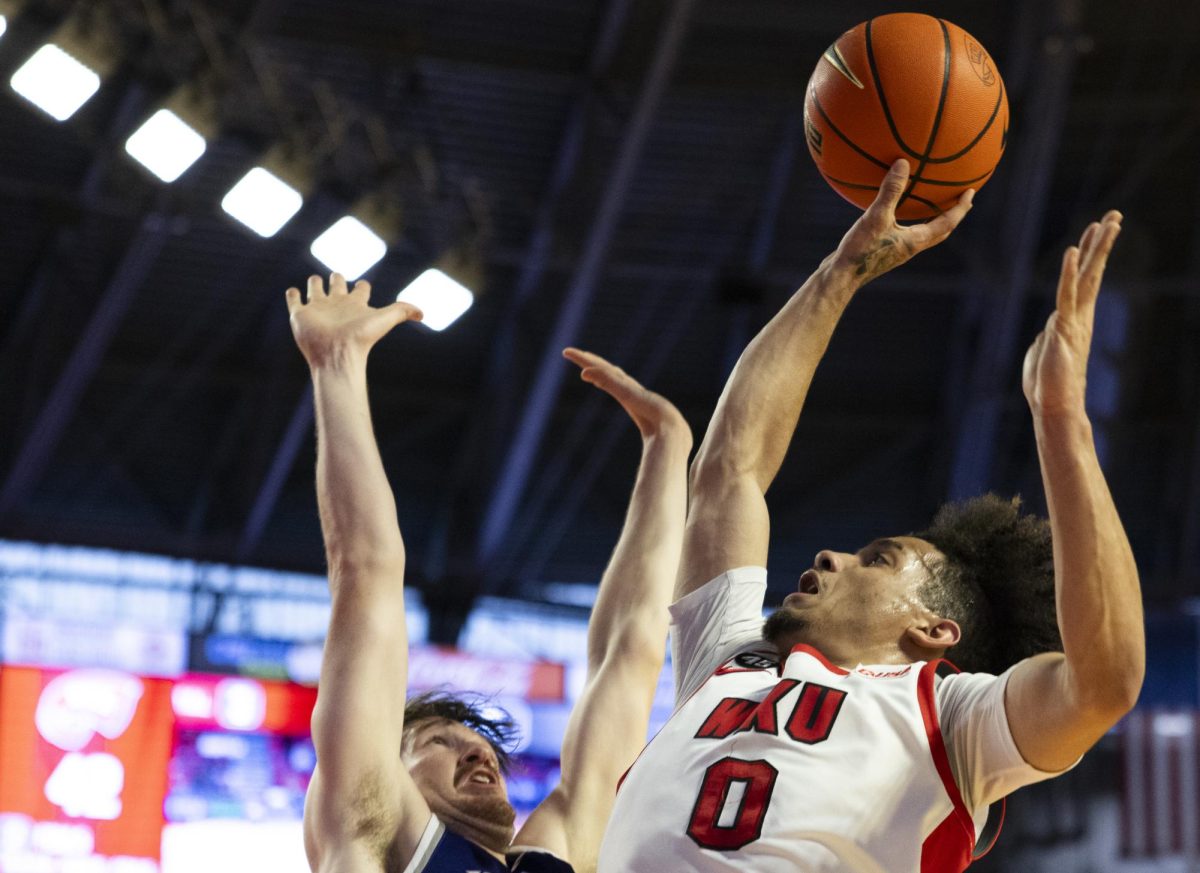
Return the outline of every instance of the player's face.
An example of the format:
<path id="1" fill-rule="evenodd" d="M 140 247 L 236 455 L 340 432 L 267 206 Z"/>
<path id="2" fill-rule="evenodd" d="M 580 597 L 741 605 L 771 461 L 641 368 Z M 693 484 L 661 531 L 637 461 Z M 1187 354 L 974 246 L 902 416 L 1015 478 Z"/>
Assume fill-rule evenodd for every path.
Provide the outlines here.
<path id="1" fill-rule="evenodd" d="M 472 828 L 496 832 L 502 829 L 511 837 L 515 813 L 507 798 L 506 784 L 493 749 L 486 739 L 461 723 L 443 719 L 430 719 L 420 723 L 406 736 L 402 752 L 402 759 L 422 795 L 434 813 L 449 826 L 466 824 Z"/>
<path id="2" fill-rule="evenodd" d="M 916 537 L 900 536 L 878 539 L 851 554 L 824 550 L 815 555 L 814 566 L 801 575 L 794 592 L 786 596 L 780 609 L 768 619 L 765 634 L 784 652 L 799 643 L 811 644 L 837 663 L 889 663 L 903 653 L 907 629 L 928 622 L 933 614 L 921 603 L 920 592 L 944 556 L 931 544 Z"/>

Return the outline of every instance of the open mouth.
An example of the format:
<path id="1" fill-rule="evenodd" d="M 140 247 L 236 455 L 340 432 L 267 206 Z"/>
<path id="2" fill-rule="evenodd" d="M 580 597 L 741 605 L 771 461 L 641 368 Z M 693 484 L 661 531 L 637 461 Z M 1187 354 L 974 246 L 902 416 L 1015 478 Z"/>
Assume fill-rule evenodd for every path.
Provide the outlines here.
<path id="1" fill-rule="evenodd" d="M 820 593 L 820 578 L 818 573 L 814 569 L 809 569 L 803 573 L 799 579 L 798 593 L 815 595 Z"/>
<path id="2" fill-rule="evenodd" d="M 478 769 L 473 771 L 460 780 L 460 784 L 483 785 L 493 786 L 498 784 L 498 778 L 491 770 L 485 769 Z"/>

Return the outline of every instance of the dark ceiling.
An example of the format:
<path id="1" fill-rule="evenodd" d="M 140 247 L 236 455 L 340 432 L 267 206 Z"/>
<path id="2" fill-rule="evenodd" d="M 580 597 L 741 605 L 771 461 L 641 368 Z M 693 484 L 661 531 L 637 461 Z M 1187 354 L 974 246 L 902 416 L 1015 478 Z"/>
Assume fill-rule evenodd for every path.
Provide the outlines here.
<path id="1" fill-rule="evenodd" d="M 358 196 L 379 191 L 403 206 L 406 231 L 369 275 L 380 303 L 449 247 L 472 242 L 482 253 L 487 281 L 475 307 L 447 332 L 402 327 L 375 351 L 370 369 L 376 428 L 395 491 L 415 582 L 448 614 L 441 637 L 477 592 L 539 598 L 545 582 L 595 582 L 618 532 L 637 459 L 637 436 L 615 406 L 579 383 L 557 352 L 568 341 L 609 356 L 681 406 L 699 438 L 736 353 L 833 246 L 857 214 L 820 180 L 798 131 L 805 83 L 822 50 L 855 22 L 901 8 L 884 2 L 544 0 L 494 2 L 321 0 L 84 3 L 96 26 L 108 23 L 122 59 L 96 97 L 66 124 L 52 122 L 5 87 L 0 98 L 0 276 L 0 536 L 101 545 L 321 572 L 323 560 L 313 487 L 313 438 L 306 372 L 288 331 L 282 291 L 316 269 L 307 243 Z M 953 240 L 872 286 L 850 308 L 816 380 L 792 452 L 772 492 L 774 581 L 793 579 L 819 547 L 853 547 L 878 534 L 918 529 L 943 498 L 991 489 L 1043 504 L 1030 428 L 1019 385 L 1020 356 L 1049 311 L 1061 248 L 1110 205 L 1127 215 L 1099 317 L 1095 409 L 1106 469 L 1138 555 L 1149 599 L 1166 605 L 1200 593 L 1200 14 L 1200 4 L 1082 0 L 960 0 L 915 5 L 960 24 L 988 47 L 1006 80 L 1013 115 L 1008 155 Z M 219 91 L 221 136 L 175 185 L 161 185 L 123 154 L 123 139 L 173 86 L 200 76 Z M 316 190 L 280 236 L 265 242 L 227 219 L 217 206 L 224 192 L 265 148 L 283 140 L 313 158 Z M 30 2 L 0 41 L 0 73 L 6 77 L 74 7 Z"/>

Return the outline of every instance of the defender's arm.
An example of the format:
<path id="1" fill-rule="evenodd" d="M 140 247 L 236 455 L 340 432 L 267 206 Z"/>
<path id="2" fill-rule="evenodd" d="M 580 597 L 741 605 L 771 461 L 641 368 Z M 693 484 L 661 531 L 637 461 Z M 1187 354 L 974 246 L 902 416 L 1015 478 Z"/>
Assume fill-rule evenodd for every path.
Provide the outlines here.
<path id="1" fill-rule="evenodd" d="M 394 503 L 371 427 L 366 378 L 366 358 L 373 344 L 397 324 L 421 314 L 406 303 L 375 310 L 369 306 L 369 284 L 360 281 L 349 291 L 341 275 L 332 275 L 328 295 L 319 276 L 309 278 L 307 304 L 294 287 L 286 293 L 294 336 L 311 369 L 317 434 L 317 497 L 328 562 L 332 607 L 312 725 L 318 764 L 305 802 L 305 843 L 314 871 L 379 871 L 388 846 L 412 854 L 430 812 L 400 762 L 407 652 L 403 596 L 404 550 Z"/>
<path id="2" fill-rule="evenodd" d="M 585 689 L 570 718 L 563 743 L 561 783 L 529 818 L 513 844 L 545 848 L 570 861 L 578 873 L 595 869 L 601 837 L 615 798 L 617 783 L 645 743 L 651 705 L 663 665 L 668 621 L 668 602 L 679 559 L 686 504 L 686 463 L 692 440 L 686 421 L 668 401 L 644 388 L 624 372 L 596 355 L 568 348 L 564 355 L 582 368 L 581 377 L 617 398 L 638 427 L 643 439 L 642 457 L 622 532 L 604 575 L 588 627 L 588 676 Z"/>
<path id="3" fill-rule="evenodd" d="M 1145 670 L 1145 644 L 1139 579 L 1132 552 L 1100 467 L 1084 405 L 1086 370 L 1097 296 L 1107 258 L 1120 229 L 1120 213 L 1113 211 L 1087 229 L 1078 248 L 1070 247 L 1064 258 L 1055 311 L 1025 357 L 1023 383 L 1032 413 L 1052 529 L 1058 618 L 1065 653 L 1036 656 L 1018 666 L 1011 676 L 1006 691 L 1006 711 L 1015 742 L 1026 761 L 1042 770 L 1055 771 L 1069 766 L 1117 722 L 1136 702 Z"/>

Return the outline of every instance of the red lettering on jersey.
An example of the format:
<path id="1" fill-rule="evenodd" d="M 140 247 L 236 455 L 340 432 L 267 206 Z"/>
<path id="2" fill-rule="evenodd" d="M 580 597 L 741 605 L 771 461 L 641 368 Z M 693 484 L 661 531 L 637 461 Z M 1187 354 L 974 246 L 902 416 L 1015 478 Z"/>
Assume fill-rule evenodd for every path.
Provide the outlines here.
<path id="1" fill-rule="evenodd" d="M 710 766 L 706 771 L 687 831 L 688 836 L 701 847 L 721 851 L 731 851 L 739 849 L 759 838 L 778 772 L 772 765 L 762 759 L 750 761 L 730 757 L 726 757 Z M 737 808 L 729 821 L 721 822 L 733 782 L 743 783 L 743 793 Z"/>
<path id="2" fill-rule="evenodd" d="M 786 732 L 792 739 L 809 744 L 815 744 L 826 740 L 848 692 L 809 682 L 803 687 L 796 705 L 785 727 Z"/>
<path id="3" fill-rule="evenodd" d="M 718 703 L 697 732 L 696 738 L 711 738 L 722 739 L 741 729 L 756 706 L 756 701 L 732 697 L 725 698 Z"/>
<path id="4" fill-rule="evenodd" d="M 778 731 L 776 713 L 778 701 L 798 685 L 800 681 L 793 679 L 784 679 L 774 686 L 768 695 L 754 710 L 746 721 L 739 729 L 777 735 Z"/>

